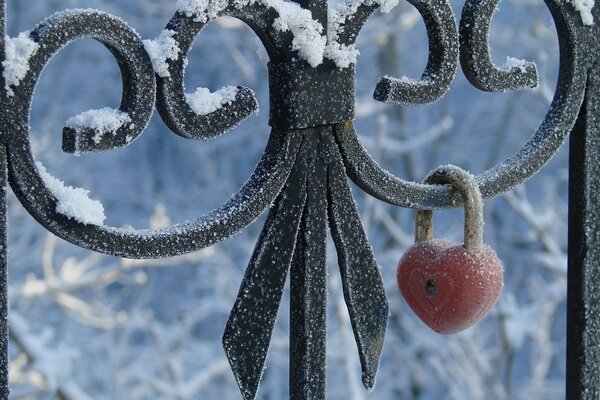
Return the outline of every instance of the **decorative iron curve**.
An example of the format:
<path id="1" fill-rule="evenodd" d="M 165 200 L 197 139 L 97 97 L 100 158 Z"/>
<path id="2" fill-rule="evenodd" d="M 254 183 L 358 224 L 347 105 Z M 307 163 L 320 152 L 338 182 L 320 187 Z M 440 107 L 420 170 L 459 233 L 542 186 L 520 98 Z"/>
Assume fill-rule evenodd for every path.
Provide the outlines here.
<path id="1" fill-rule="evenodd" d="M 227 15 L 238 18 L 250 26 L 263 43 L 270 57 L 270 71 L 284 71 L 281 78 L 271 79 L 271 122 L 273 129 L 264 155 L 249 180 L 225 205 L 202 217 L 160 230 L 131 230 L 78 223 L 57 212 L 57 201 L 40 176 L 31 152 L 29 112 L 35 87 L 45 66 L 61 48 L 80 38 L 91 37 L 105 45 L 118 62 L 124 83 L 120 111 L 127 113 L 132 121 L 96 142 L 94 129 L 63 129 L 63 150 L 73 153 L 105 151 L 124 146 L 143 133 L 155 106 L 168 128 L 186 138 L 209 140 L 225 132 L 254 112 L 258 106 L 251 90 L 241 87 L 234 101 L 207 115 L 198 117 L 185 102 L 184 83 L 185 57 L 167 61 L 171 77 L 160 77 L 155 71 L 140 37 L 121 19 L 95 10 L 70 10 L 51 16 L 33 29 L 29 37 L 41 47 L 31 58 L 29 72 L 11 92 L 2 92 L 3 142 L 7 150 L 10 185 L 26 209 L 48 230 L 78 246 L 101 252 L 133 258 L 165 257 L 195 251 L 232 236 L 272 206 L 225 331 L 224 346 L 245 399 L 253 399 L 256 393 L 288 270 L 292 269 L 293 294 L 302 300 L 295 306 L 300 315 L 293 326 L 308 330 L 324 328 L 323 301 L 325 294 L 322 259 L 312 259 L 307 248 L 323 256 L 328 221 L 338 251 L 346 299 L 363 367 L 363 381 L 368 389 L 373 385 L 386 327 L 388 307 L 380 275 L 346 180 L 346 174 L 364 191 L 383 201 L 403 207 L 429 209 L 460 206 L 461 200 L 450 188 L 404 181 L 378 166 L 359 141 L 353 126 L 353 67 L 339 68 L 329 59 L 313 68 L 292 49 L 293 34 L 273 28 L 278 12 L 272 1 L 231 2 L 204 19 L 179 10 L 166 26 L 184 55 L 189 51 L 197 34 L 214 18 Z M 382 76 L 373 94 L 377 100 L 397 104 L 426 104 L 437 100 L 449 90 L 459 63 L 470 82 L 479 89 L 490 91 L 509 91 L 535 86 L 537 74 L 534 64 L 503 71 L 492 64 L 488 51 L 488 31 L 498 0 L 466 0 L 458 28 L 448 0 L 408 0 L 424 17 L 430 48 L 427 66 L 418 82 Z M 492 198 L 518 185 L 536 173 L 556 153 L 575 123 L 585 94 L 587 71 L 596 63 L 598 26 L 584 26 L 571 4 L 557 0 L 546 0 L 558 32 L 561 60 L 558 83 L 552 104 L 539 128 L 516 155 L 476 177 L 484 198 Z M 352 47 L 364 23 L 379 5 L 367 0 L 342 16 L 337 34 L 339 44 Z M 320 333 L 312 351 L 298 334 L 292 354 L 306 365 L 322 356 L 325 341 Z M 310 373 L 323 378 L 325 372 L 307 369 L 292 377 L 292 386 L 314 394 L 324 391 L 324 382 L 311 382 Z M 303 110 L 307 84 L 329 82 L 318 101 L 332 106 L 319 114 L 314 104 Z M 309 305 L 315 306 L 316 328 L 306 322 L 314 317 L 303 314 Z M 314 273 L 319 287 L 313 289 L 301 280 Z M 323 7 L 313 3 L 315 18 L 324 23 Z M 267 296 L 257 292 L 264 283 L 274 290 Z M 271 268 L 273 259 L 279 260 L 280 269 Z M 260 316 L 248 309 L 260 307 Z M 290 232 L 274 235 L 281 227 Z M 310 261 L 319 267 L 311 271 Z M 600 20 L 596 7 L 594 17 Z"/>

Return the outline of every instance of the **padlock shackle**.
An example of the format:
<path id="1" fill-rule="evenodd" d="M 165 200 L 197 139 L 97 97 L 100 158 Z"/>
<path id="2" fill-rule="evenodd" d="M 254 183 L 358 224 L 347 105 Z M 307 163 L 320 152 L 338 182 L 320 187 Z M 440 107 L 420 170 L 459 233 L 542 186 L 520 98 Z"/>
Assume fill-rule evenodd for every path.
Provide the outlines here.
<path id="1" fill-rule="evenodd" d="M 478 185 L 474 176 L 468 172 L 454 165 L 445 165 L 439 167 L 430 173 L 424 180 L 424 184 L 450 184 L 454 189 L 459 191 L 463 199 L 465 212 L 464 237 L 464 247 L 468 250 L 474 252 L 478 252 L 484 249 L 483 238 L 483 200 Z M 415 242 L 431 241 L 433 238 L 433 212 L 430 210 L 417 210 L 416 217 Z"/>

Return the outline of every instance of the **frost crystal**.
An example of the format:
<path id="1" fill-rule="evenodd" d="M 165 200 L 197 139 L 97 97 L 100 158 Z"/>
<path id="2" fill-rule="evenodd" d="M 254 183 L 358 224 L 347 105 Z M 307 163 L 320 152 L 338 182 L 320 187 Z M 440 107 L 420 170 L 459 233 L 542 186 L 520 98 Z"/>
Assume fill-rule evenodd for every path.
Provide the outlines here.
<path id="1" fill-rule="evenodd" d="M 273 27 L 280 32 L 291 31 L 294 37 L 292 43 L 292 49 L 298 51 L 299 56 L 305 60 L 313 67 L 315 67 L 322 63 L 326 45 L 326 38 L 322 36 L 323 26 L 318 22 L 312 19 L 312 15 L 310 11 L 302 8 L 299 4 L 279 1 L 273 1 L 270 5 L 274 7 L 279 13 L 279 17 L 274 20 Z"/>
<path id="2" fill-rule="evenodd" d="M 371 6 L 378 5 L 381 12 L 388 13 L 398 4 L 399 0 L 346 0 L 345 2 L 339 3 L 329 9 L 328 24 L 328 32 L 329 36 L 324 56 L 333 61 L 340 68 L 346 68 L 352 64 L 355 64 L 357 57 L 360 53 L 356 48 L 354 44 L 348 45 L 339 43 L 339 34 L 344 28 L 346 21 L 352 19 L 354 15 L 358 10 L 361 5 Z"/>
<path id="3" fill-rule="evenodd" d="M 300 57 L 305 60 L 314 68 L 322 63 L 327 39 L 322 35 L 323 27 L 319 22 L 314 20 L 310 11 L 303 8 L 295 3 L 276 0 L 235 0 L 234 3 L 237 8 L 258 3 L 275 9 L 279 15 L 274 21 L 273 26 L 277 31 L 284 32 L 289 31 L 293 34 L 292 49 L 298 51 Z M 229 3 L 225 0 L 178 0 L 177 9 L 188 17 L 193 18 L 197 22 L 204 22 L 217 17 L 219 12 L 226 8 Z"/>
<path id="4" fill-rule="evenodd" d="M 206 115 L 215 111 L 224 105 L 232 102 L 235 98 L 239 90 L 236 86 L 227 86 L 213 93 L 212 94 L 208 88 L 197 88 L 196 92 L 192 94 L 186 93 L 186 101 L 195 114 L 200 115 Z"/>
<path id="5" fill-rule="evenodd" d="M 3 76 L 5 80 L 5 89 L 10 97 L 14 96 L 14 92 L 11 88 L 11 86 L 17 87 L 29 71 L 29 59 L 39 50 L 39 45 L 30 38 L 30 31 L 21 32 L 16 38 L 5 37 L 5 50 L 6 54 L 5 59 L 2 63 L 3 69 Z"/>
<path id="6" fill-rule="evenodd" d="M 65 185 L 64 182 L 50 175 L 42 163 L 38 161 L 36 163 L 40 176 L 50 191 L 56 198 L 58 202 L 56 209 L 57 212 L 81 223 L 102 226 L 106 218 L 103 206 L 100 202 L 89 198 L 89 191 L 82 188 L 77 188 Z"/>
<path id="7" fill-rule="evenodd" d="M 510 70 L 514 68 L 519 68 L 522 73 L 526 73 L 526 65 L 527 61 L 526 60 L 518 59 L 511 57 L 507 57 L 504 66 L 501 68 L 504 70 Z"/>
<path id="8" fill-rule="evenodd" d="M 143 43 L 149 55 L 155 71 L 161 78 L 166 78 L 171 76 L 169 70 L 167 60 L 178 60 L 180 51 L 177 41 L 173 37 L 176 33 L 171 30 L 163 30 L 159 36 L 154 40 L 144 40 Z"/>
<path id="9" fill-rule="evenodd" d="M 592 10 L 595 4 L 595 0 L 566 0 L 573 5 L 573 6 L 580 14 L 581 19 L 584 25 L 590 26 L 594 24 L 594 19 L 592 14 Z"/>
<path id="10" fill-rule="evenodd" d="M 392 9 L 398 5 L 399 1 L 400 0 L 380 0 L 378 1 L 376 0 L 372 2 L 375 4 L 379 4 L 381 12 L 385 13 L 389 13 Z"/>
<path id="11" fill-rule="evenodd" d="M 354 44 L 348 46 L 337 42 L 331 42 L 327 44 L 325 51 L 325 57 L 335 62 L 336 65 L 340 68 L 346 68 L 353 64 L 355 64 L 357 60 L 357 57 L 360 53 Z"/>
<path id="12" fill-rule="evenodd" d="M 66 126 L 75 129 L 84 129 L 88 128 L 95 129 L 96 133 L 93 139 L 95 143 L 99 143 L 101 140 L 103 135 L 110 132 L 114 132 L 126 123 L 131 122 L 131 119 L 127 113 L 107 107 L 97 110 L 91 110 L 83 113 L 71 118 L 66 122 Z"/>
<path id="13" fill-rule="evenodd" d="M 195 22 L 206 22 L 210 19 L 216 18 L 219 12 L 226 8 L 228 4 L 228 0 L 178 0 L 176 4 L 176 8 L 188 17 L 193 17 Z"/>
<path id="14" fill-rule="evenodd" d="M 329 21 L 329 39 L 322 35 L 323 27 L 320 23 L 312 18 L 311 12 L 295 3 L 278 0 L 235 0 L 234 4 L 237 8 L 256 3 L 275 9 L 279 15 L 273 22 L 273 29 L 282 32 L 291 32 L 293 36 L 292 43 L 292 50 L 298 51 L 298 55 L 314 68 L 320 65 L 325 57 L 333 61 L 340 68 L 346 68 L 355 63 L 359 53 L 354 44 L 347 45 L 338 42 L 338 36 L 347 19 L 351 19 L 361 5 L 373 6 L 377 4 L 382 12 L 387 13 L 398 4 L 398 0 L 349 0 L 339 8 L 331 10 Z M 216 17 L 229 4 L 224 0 L 178 0 L 176 9 L 198 22 L 205 22 Z M 170 52 L 174 60 L 178 57 L 178 50 L 175 41 L 168 43 L 171 36 L 162 38 L 162 46 L 158 43 L 160 38 L 153 42 L 146 44 L 156 70 L 160 76 L 169 76 L 166 66 L 166 53 Z M 167 46 L 174 50 L 166 51 Z"/>

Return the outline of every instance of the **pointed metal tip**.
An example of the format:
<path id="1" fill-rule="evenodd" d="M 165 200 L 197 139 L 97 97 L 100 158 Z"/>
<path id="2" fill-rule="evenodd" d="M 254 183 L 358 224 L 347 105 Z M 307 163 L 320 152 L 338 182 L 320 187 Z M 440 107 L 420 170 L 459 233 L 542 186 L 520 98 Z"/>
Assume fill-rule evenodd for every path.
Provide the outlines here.
<path id="1" fill-rule="evenodd" d="M 253 374 L 254 371 L 248 370 L 247 365 L 248 360 L 243 357 L 240 353 L 240 349 L 235 347 L 237 343 L 235 343 L 233 329 L 228 322 L 222 338 L 222 343 L 224 351 L 229 363 L 235 379 L 244 400 L 254 400 L 257 394 L 259 385 L 260 375 L 258 377 Z"/>
<path id="2" fill-rule="evenodd" d="M 368 372 L 363 372 L 362 377 L 362 381 L 365 388 L 370 391 L 374 389 L 375 383 L 375 379 L 376 371 L 371 372 L 367 371 Z"/>
<path id="3" fill-rule="evenodd" d="M 387 316 L 383 325 L 383 331 L 378 335 L 373 337 L 369 343 L 362 343 L 365 345 L 364 349 L 369 349 L 369 350 L 361 354 L 362 380 L 364 386 L 367 390 L 371 390 L 375 387 L 375 382 L 380 360 L 381 353 L 382 353 L 385 335 L 385 329 L 387 321 Z"/>
<path id="4" fill-rule="evenodd" d="M 254 391 L 242 391 L 243 400 L 255 400 L 258 390 L 258 386 L 257 389 Z"/>

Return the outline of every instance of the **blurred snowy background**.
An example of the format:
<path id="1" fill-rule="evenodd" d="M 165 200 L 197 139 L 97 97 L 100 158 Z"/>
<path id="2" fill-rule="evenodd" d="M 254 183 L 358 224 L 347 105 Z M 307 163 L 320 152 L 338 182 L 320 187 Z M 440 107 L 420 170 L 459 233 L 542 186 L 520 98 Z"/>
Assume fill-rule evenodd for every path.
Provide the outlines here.
<path id="1" fill-rule="evenodd" d="M 11 196 L 9 207 L 11 366 L 12 399 L 240 399 L 239 393 L 221 346 L 221 334 L 262 222 L 262 218 L 233 239 L 194 254 L 165 260 L 133 261 L 86 252 L 45 232 Z M 330 400 L 345 399 L 555 399 L 564 397 L 567 158 L 565 148 L 536 178 L 504 196 L 486 202 L 486 241 L 496 249 L 504 264 L 506 283 L 499 305 L 480 325 L 463 333 L 445 338 L 430 331 L 408 310 L 395 285 L 395 267 L 401 255 L 412 242 L 414 212 L 382 204 L 355 190 L 363 220 L 383 273 L 391 306 L 391 317 L 376 388 L 370 394 L 361 387 L 358 357 L 342 295 L 334 248 L 330 247 L 328 393 Z M 32 148 L 49 171 L 69 184 L 86 188 L 105 205 L 110 226 L 158 227 L 200 215 L 223 203 L 246 180 L 259 158 L 269 134 L 266 54 L 252 32 L 243 24 L 233 19 L 219 19 L 199 35 L 190 57 L 186 80 L 190 93 L 198 85 L 214 90 L 224 85 L 242 84 L 255 89 L 263 110 L 221 138 L 205 143 L 182 139 L 168 131 L 156 114 L 144 135 L 126 149 L 77 157 L 61 152 L 61 129 L 67 119 L 89 109 L 119 106 L 121 82 L 118 66 L 106 48 L 92 40 L 78 41 L 61 52 L 42 75 L 32 109 Z M 360 35 L 357 90 L 357 125 L 363 144 L 389 170 L 406 179 L 420 180 L 433 168 L 448 161 L 478 173 L 514 154 L 540 124 L 553 94 L 558 65 L 558 46 L 554 26 L 543 1 L 504 0 L 493 20 L 491 38 L 494 61 L 501 65 L 508 56 L 536 61 L 541 77 L 540 88 L 511 94 L 485 94 L 468 85 L 460 71 L 450 93 L 434 105 L 422 108 L 388 106 L 372 101 L 372 91 L 380 74 L 418 78 L 425 65 L 428 51 L 424 25 L 417 11 L 404 1 L 389 14 L 375 13 Z M 8 0 L 8 35 L 15 36 L 54 12 L 73 7 L 96 8 L 122 17 L 146 39 L 157 37 L 176 8 L 174 0 Z M 288 398 L 288 302 L 285 298 L 278 319 L 259 398 L 277 400 Z M 436 212 L 436 236 L 462 241 L 461 211 Z M 454 1 L 455 14 L 459 15 L 462 2 Z"/>

